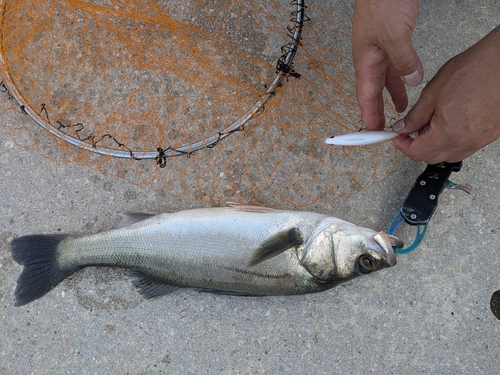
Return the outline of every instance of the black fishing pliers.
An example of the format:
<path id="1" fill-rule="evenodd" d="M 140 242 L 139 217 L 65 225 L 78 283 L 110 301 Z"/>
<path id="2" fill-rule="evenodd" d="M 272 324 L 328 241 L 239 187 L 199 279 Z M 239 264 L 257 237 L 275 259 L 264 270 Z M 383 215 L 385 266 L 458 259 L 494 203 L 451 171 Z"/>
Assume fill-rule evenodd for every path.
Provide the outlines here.
<path id="1" fill-rule="evenodd" d="M 403 221 L 412 226 L 416 226 L 416 236 L 412 244 L 402 249 L 395 246 L 394 251 L 401 254 L 405 254 L 414 250 L 422 241 L 425 235 L 428 224 L 438 204 L 438 197 L 444 188 L 461 190 L 471 194 L 470 189 L 465 186 L 452 183 L 448 179 L 451 173 L 460 171 L 462 165 L 462 161 L 454 163 L 449 163 L 445 162 L 427 166 L 423 173 L 418 177 L 405 200 L 403 205 L 392 221 L 387 232 L 388 234 L 393 235 Z"/>

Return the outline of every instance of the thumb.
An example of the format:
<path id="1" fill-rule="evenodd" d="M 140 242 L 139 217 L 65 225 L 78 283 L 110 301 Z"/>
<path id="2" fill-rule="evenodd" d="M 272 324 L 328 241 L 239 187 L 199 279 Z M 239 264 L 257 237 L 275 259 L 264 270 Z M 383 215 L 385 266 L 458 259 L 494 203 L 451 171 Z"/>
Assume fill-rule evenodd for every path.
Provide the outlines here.
<path id="1" fill-rule="evenodd" d="M 425 89 L 415 105 L 410 109 L 404 118 L 400 119 L 394 123 L 392 127 L 395 132 L 406 135 L 414 133 L 422 130 L 425 126 L 429 124 L 434 114 L 434 108 L 433 101 L 429 97 L 425 95 Z"/>
<path id="2" fill-rule="evenodd" d="M 389 46 L 387 46 L 386 52 L 392 65 L 405 83 L 409 86 L 413 87 L 418 85 L 422 82 L 423 76 L 423 67 L 421 61 L 414 48 L 411 41 L 405 41 L 398 43 L 393 43 Z"/>

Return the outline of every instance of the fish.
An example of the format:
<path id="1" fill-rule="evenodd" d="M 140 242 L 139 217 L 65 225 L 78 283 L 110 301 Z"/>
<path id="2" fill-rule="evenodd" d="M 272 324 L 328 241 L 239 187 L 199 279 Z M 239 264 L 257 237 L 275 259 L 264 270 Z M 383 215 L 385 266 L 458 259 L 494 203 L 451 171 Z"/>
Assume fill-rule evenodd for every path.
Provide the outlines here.
<path id="1" fill-rule="evenodd" d="M 145 298 L 156 298 L 186 287 L 197 288 L 202 291 L 222 294 L 251 296 L 296 295 L 324 291 L 346 281 L 397 264 L 392 246 L 403 247 L 402 241 L 396 237 L 359 226 L 337 218 L 313 212 L 280 210 L 257 206 L 234 206 L 203 208 L 161 214 L 125 212 L 120 224 L 113 229 L 95 234 L 83 235 L 59 234 L 38 234 L 19 237 L 11 241 L 11 252 L 13 259 L 24 267 L 18 279 L 15 294 L 16 306 L 25 305 L 43 296 L 77 270 L 90 266 L 108 266 L 129 269 L 135 277 L 134 285 Z"/>

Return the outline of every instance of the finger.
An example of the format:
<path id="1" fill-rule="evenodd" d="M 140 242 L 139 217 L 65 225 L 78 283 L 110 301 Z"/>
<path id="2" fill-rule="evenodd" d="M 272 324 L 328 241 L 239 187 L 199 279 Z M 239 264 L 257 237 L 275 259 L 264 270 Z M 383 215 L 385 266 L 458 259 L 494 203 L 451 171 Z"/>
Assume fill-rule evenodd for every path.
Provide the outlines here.
<path id="1" fill-rule="evenodd" d="M 382 130 L 385 126 L 384 104 L 384 99 L 382 95 L 382 94 L 378 96 L 377 101 L 377 105 L 376 122 L 371 123 L 371 124 L 364 121 L 362 116 L 363 123 L 369 131 L 378 131 Z"/>
<path id="2" fill-rule="evenodd" d="M 434 98 L 434 94 L 428 90 L 424 89 L 416 104 L 410 109 L 404 118 L 397 121 L 392 126 L 394 131 L 403 134 L 409 134 L 420 131 L 429 124 L 434 114 L 435 107 Z"/>
<path id="3" fill-rule="evenodd" d="M 386 75 L 386 80 L 385 85 L 388 91 L 395 106 L 396 111 L 400 113 L 404 111 L 408 104 L 408 99 L 404 83 L 398 73 L 392 64 L 387 70 Z"/>
<path id="4" fill-rule="evenodd" d="M 385 53 L 377 47 L 370 46 L 363 49 L 357 49 L 357 51 L 353 51 L 356 76 L 356 92 L 359 105 L 361 110 L 362 120 L 369 130 L 373 130 L 383 128 L 385 120 L 383 112 L 384 108 L 383 103 L 383 90 L 385 83 L 385 74 L 388 64 Z"/>
<path id="5" fill-rule="evenodd" d="M 393 141 L 396 147 L 407 156 L 416 161 L 424 161 L 429 164 L 435 164 L 444 161 L 445 158 L 444 155 L 440 155 L 440 152 L 431 147 L 428 147 L 428 143 L 425 142 L 424 136 L 419 136 L 414 139 L 407 135 L 403 135 L 393 139 Z"/>
<path id="6" fill-rule="evenodd" d="M 421 61 L 416 52 L 411 42 L 412 41 L 402 41 L 398 43 L 393 43 L 386 46 L 385 50 L 394 68 L 407 85 L 413 87 L 418 85 L 422 82 L 423 76 L 423 67 Z"/>
<path id="7" fill-rule="evenodd" d="M 394 143 L 404 154 L 417 161 L 423 161 L 429 164 L 434 164 L 442 162 L 456 162 L 464 159 L 473 153 L 466 150 L 451 148 L 447 140 L 446 134 L 440 131 L 440 127 L 434 117 L 429 125 L 424 127 L 416 138 L 412 138 L 407 135 L 403 135 L 394 139 Z"/>
<path id="8" fill-rule="evenodd" d="M 384 86 L 383 79 L 381 81 L 380 77 L 364 77 L 361 73 L 357 80 L 356 89 L 359 106 L 361 110 L 361 117 L 363 122 L 369 130 L 374 130 L 379 128 L 383 128 L 385 122 L 384 113 L 384 106 L 382 92 Z"/>
<path id="9" fill-rule="evenodd" d="M 363 123 L 367 130 L 372 131 L 378 131 L 382 130 L 385 126 L 384 103 L 383 95 L 379 95 L 375 100 L 376 102 L 373 107 L 373 113 L 368 113 L 362 109 L 361 119 Z"/>

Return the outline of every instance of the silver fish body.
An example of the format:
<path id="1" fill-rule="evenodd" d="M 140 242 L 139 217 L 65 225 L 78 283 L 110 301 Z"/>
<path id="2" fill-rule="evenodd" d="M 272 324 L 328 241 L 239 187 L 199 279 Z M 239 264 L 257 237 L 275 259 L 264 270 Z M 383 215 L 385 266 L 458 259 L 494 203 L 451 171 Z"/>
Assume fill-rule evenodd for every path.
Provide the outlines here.
<path id="1" fill-rule="evenodd" d="M 282 211 L 252 206 L 229 207 L 190 210 L 152 216 L 145 214 L 126 214 L 126 220 L 130 225 L 97 234 L 81 236 L 61 235 L 36 235 L 20 237 L 11 243 L 13 258 L 25 267 L 18 281 L 16 292 L 16 305 L 22 305 L 40 297 L 76 270 L 88 266 L 114 266 L 133 270 L 138 278 L 135 284 L 143 295 L 149 298 L 161 296 L 180 287 L 194 287 L 209 291 L 245 295 L 288 295 L 318 292 L 360 275 L 395 264 L 396 260 L 391 245 L 401 245 L 398 239 L 331 217 L 313 212 Z"/>

